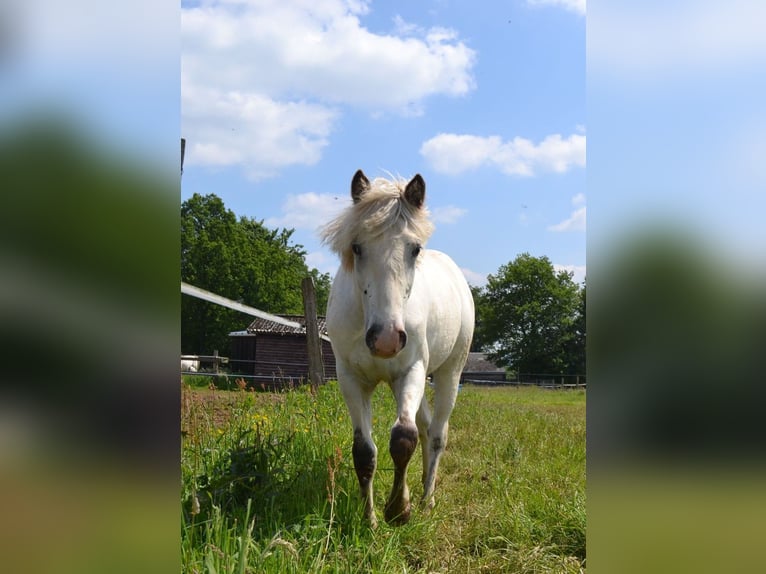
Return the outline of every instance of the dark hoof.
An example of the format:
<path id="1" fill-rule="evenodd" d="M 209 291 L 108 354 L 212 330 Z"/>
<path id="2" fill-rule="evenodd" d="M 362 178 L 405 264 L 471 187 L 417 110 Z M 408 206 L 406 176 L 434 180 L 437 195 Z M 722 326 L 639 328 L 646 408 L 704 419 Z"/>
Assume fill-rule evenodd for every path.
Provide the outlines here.
<path id="1" fill-rule="evenodd" d="M 402 511 L 395 509 L 391 506 L 387 505 L 385 509 L 385 516 L 386 522 L 392 525 L 398 526 L 406 524 L 409 521 L 411 512 L 411 504 L 408 502 Z"/>
<path id="2" fill-rule="evenodd" d="M 378 526 L 378 522 L 376 517 L 373 513 L 372 515 L 366 517 L 367 523 L 370 529 L 375 530 L 376 530 Z"/>

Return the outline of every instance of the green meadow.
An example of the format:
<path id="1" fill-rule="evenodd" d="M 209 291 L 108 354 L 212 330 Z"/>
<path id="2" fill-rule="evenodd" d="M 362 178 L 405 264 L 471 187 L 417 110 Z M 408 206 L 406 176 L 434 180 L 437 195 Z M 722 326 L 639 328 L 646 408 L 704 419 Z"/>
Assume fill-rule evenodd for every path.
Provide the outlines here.
<path id="1" fill-rule="evenodd" d="M 586 563 L 585 464 L 585 391 L 463 386 L 450 422 L 449 442 L 440 469 L 434 509 L 427 515 L 415 504 L 409 524 L 395 528 L 382 521 L 383 508 L 393 477 L 393 466 L 388 453 L 388 434 L 395 417 L 395 403 L 386 385 L 380 385 L 374 396 L 374 438 L 379 450 L 375 486 L 375 504 L 381 525 L 371 530 L 361 517 L 361 500 L 351 457 L 352 429 L 337 383 L 331 382 L 312 394 L 307 386 L 279 393 L 210 389 L 211 379 L 187 377 L 182 384 L 182 559 L 184 572 L 236 573 L 553 572 L 584 572 Z M 407 476 L 414 503 L 422 495 L 420 449 L 416 449 Z"/>

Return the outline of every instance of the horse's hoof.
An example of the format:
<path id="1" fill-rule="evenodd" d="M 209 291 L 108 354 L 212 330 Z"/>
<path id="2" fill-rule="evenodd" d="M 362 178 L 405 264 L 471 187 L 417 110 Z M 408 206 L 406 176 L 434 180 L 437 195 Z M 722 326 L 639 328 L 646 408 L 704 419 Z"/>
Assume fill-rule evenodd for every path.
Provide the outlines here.
<path id="1" fill-rule="evenodd" d="M 371 508 L 365 508 L 363 515 L 364 521 L 373 529 L 377 528 L 378 522 L 375 511 Z"/>
<path id="2" fill-rule="evenodd" d="M 428 498 L 430 499 L 421 499 L 420 506 L 424 513 L 425 514 L 429 514 L 434 507 L 435 503 L 433 497 Z"/>
<path id="3" fill-rule="evenodd" d="M 385 507 L 385 518 L 387 523 L 397 526 L 406 524 L 409 521 L 411 512 L 411 504 L 408 502 L 403 510 L 396 510 L 389 506 Z"/>

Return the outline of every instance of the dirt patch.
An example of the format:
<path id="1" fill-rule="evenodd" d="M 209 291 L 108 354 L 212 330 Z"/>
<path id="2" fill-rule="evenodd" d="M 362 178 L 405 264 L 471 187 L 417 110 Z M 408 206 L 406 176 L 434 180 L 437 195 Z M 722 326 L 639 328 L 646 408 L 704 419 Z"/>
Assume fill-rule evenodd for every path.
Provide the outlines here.
<path id="1" fill-rule="evenodd" d="M 246 405 L 255 409 L 272 407 L 277 404 L 284 402 L 285 397 L 277 393 L 264 393 L 240 390 L 232 391 L 213 389 L 192 389 L 182 384 L 181 401 L 181 432 L 184 437 L 193 428 L 224 428 L 230 421 L 235 407 Z"/>

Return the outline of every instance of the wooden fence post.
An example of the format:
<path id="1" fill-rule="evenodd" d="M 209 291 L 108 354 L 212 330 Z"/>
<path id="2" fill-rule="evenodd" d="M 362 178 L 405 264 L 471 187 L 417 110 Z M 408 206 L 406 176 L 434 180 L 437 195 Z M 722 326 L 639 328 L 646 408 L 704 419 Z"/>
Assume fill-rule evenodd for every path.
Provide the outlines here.
<path id="1" fill-rule="evenodd" d="M 318 385 L 322 384 L 324 380 L 324 375 L 321 345 L 318 326 L 316 302 L 316 298 L 313 278 L 309 276 L 302 280 L 302 289 L 306 327 L 306 333 L 309 367 L 309 379 L 311 386 L 312 392 L 316 392 Z"/>

